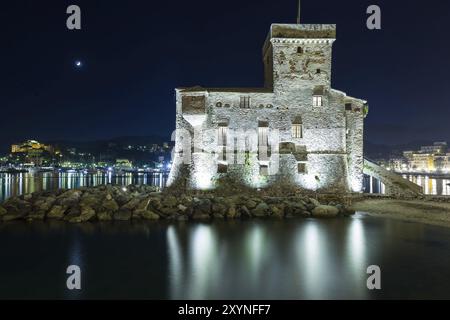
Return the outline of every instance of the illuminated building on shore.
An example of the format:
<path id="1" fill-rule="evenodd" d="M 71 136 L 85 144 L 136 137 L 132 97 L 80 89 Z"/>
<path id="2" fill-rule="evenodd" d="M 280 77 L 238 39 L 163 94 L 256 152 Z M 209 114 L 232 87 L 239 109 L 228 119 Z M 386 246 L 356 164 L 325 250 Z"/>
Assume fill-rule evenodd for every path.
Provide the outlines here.
<path id="1" fill-rule="evenodd" d="M 53 157 L 60 154 L 59 150 L 55 150 L 54 146 L 46 145 L 34 140 L 28 140 L 19 144 L 15 144 L 11 146 L 11 154 L 15 159 L 23 164 L 34 166 L 40 166 L 52 160 Z"/>
<path id="2" fill-rule="evenodd" d="M 176 125 L 174 157 L 169 184 L 187 173 L 190 186 L 196 189 L 213 189 L 217 179 L 225 175 L 232 175 L 240 178 L 247 184 L 255 188 L 267 185 L 278 180 L 285 181 L 289 180 L 300 187 L 309 190 L 327 190 L 339 192 L 361 192 L 363 188 L 363 139 L 364 119 L 368 110 L 367 102 L 350 96 L 331 87 L 332 48 L 336 34 L 336 25 L 320 24 L 272 24 L 266 41 L 263 47 L 263 58 L 265 81 L 265 88 L 210 88 L 196 87 L 176 89 Z"/>
<path id="3" fill-rule="evenodd" d="M 450 173 L 450 153 L 448 153 L 447 142 L 436 142 L 430 146 L 423 146 L 417 151 L 407 151 L 403 152 L 404 159 L 396 159 L 395 161 L 391 160 L 390 165 L 391 170 L 398 172 L 430 173 Z"/>
<path id="4" fill-rule="evenodd" d="M 13 144 L 11 147 L 11 152 L 14 153 L 27 153 L 39 151 L 46 151 L 50 153 L 51 154 L 55 153 L 55 151 L 54 147 L 50 145 L 46 145 L 34 140 L 28 140 L 19 144 Z"/>

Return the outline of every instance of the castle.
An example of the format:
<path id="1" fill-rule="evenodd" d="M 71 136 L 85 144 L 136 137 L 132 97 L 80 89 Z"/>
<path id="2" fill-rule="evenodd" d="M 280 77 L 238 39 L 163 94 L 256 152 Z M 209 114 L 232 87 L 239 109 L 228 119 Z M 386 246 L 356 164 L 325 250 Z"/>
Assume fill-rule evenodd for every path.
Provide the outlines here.
<path id="1" fill-rule="evenodd" d="M 174 134 L 175 144 L 172 168 L 168 181 L 169 185 L 182 175 L 193 189 L 213 189 L 218 178 L 225 175 L 232 175 L 241 179 L 247 184 L 256 188 L 267 186 L 278 179 L 289 180 L 303 189 L 345 192 L 363 192 L 363 127 L 368 108 L 366 101 L 348 96 L 343 92 L 331 88 L 332 45 L 336 38 L 336 26 L 331 24 L 272 24 L 262 50 L 265 79 L 265 88 L 209 88 L 197 87 L 176 89 L 176 130 Z"/>

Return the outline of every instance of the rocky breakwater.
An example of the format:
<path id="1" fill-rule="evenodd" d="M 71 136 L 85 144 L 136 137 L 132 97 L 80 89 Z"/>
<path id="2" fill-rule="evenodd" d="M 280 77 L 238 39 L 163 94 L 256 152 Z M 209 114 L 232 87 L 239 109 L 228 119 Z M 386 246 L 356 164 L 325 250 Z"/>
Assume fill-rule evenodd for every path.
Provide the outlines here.
<path id="1" fill-rule="evenodd" d="M 309 217 L 326 218 L 351 215 L 355 212 L 341 204 L 333 202 L 325 204 L 321 204 L 314 198 L 304 195 L 299 195 L 286 197 L 256 196 L 237 195 L 224 197 L 213 193 L 207 194 L 175 196 L 169 193 L 157 192 L 156 187 L 146 186 L 136 186 L 132 185 L 125 187 L 106 185 L 107 186 L 89 187 L 71 190 L 65 190 L 38 192 L 9 199 L 0 205 L 0 221 L 5 222 L 19 220 L 31 221 L 36 220 L 61 220 L 73 223 L 79 223 L 92 221 L 165 220 L 199 220 L 224 219 L 275 218 L 279 219 L 300 217 L 305 218 Z"/>

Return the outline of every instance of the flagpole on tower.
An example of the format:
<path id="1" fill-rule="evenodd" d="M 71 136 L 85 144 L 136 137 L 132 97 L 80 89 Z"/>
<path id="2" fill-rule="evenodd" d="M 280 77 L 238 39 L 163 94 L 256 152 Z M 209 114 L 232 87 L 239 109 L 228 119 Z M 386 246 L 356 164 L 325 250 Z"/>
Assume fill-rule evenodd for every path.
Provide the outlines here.
<path id="1" fill-rule="evenodd" d="M 300 20 L 301 8 L 301 0 L 298 0 L 298 11 L 297 20 L 297 24 L 300 24 Z"/>

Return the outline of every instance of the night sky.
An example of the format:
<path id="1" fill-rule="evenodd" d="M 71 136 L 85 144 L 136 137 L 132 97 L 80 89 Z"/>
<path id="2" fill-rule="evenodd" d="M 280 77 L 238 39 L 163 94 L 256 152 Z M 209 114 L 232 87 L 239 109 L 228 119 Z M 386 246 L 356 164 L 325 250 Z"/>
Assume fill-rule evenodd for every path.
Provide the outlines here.
<path id="1" fill-rule="evenodd" d="M 296 23 L 297 0 L 158 1 L 140 0 L 87 0 L 55 1 L 15 0 L 0 5 L 1 46 L 0 106 L 1 114 L 0 151 L 7 151 L 11 143 L 30 138 L 46 141 L 59 140 L 93 140 L 124 136 L 170 135 L 175 125 L 174 88 L 179 86 L 232 87 L 254 87 L 263 85 L 263 69 L 261 49 L 271 23 Z M 450 16 L 450 1 L 436 0 L 422 1 L 302 0 L 302 23 L 337 23 L 337 40 L 334 45 L 332 84 L 334 88 L 369 101 L 370 113 L 366 120 L 366 141 L 385 144 L 405 143 L 416 140 L 450 140 L 450 112 L 448 99 L 450 84 L 450 44 L 448 40 L 448 23 Z M 66 7 L 72 4 L 80 5 L 82 12 L 82 31 L 69 31 L 66 27 Z M 371 4 L 378 4 L 382 10 L 382 30 L 372 32 L 366 28 L 366 8 Z M 77 59 L 83 62 L 81 69 L 74 66 Z"/>

